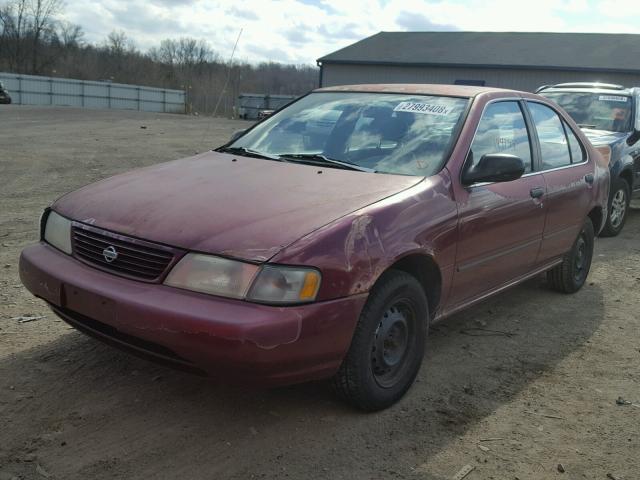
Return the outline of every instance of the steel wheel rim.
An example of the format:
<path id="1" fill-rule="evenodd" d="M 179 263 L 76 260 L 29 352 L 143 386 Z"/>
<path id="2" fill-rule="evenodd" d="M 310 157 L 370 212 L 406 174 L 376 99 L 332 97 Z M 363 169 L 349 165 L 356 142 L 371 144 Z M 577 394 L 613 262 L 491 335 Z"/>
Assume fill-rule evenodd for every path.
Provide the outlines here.
<path id="1" fill-rule="evenodd" d="M 409 300 L 404 299 L 395 302 L 384 312 L 375 332 L 371 353 L 371 368 L 375 380 L 382 388 L 389 388 L 395 385 L 401 377 L 409 356 L 410 346 L 410 339 L 413 333 L 413 322 L 416 317 L 415 310 Z"/>
<path id="2" fill-rule="evenodd" d="M 577 241 L 576 248 L 576 253 L 574 261 L 574 278 L 576 281 L 580 281 L 585 273 L 586 268 L 588 259 L 587 242 L 584 233 L 580 235 Z"/>
<path id="3" fill-rule="evenodd" d="M 626 195 L 624 189 L 619 189 L 615 194 L 612 200 L 611 210 L 610 214 L 611 220 L 610 222 L 612 226 L 617 229 L 621 224 L 623 220 L 626 209 Z"/>

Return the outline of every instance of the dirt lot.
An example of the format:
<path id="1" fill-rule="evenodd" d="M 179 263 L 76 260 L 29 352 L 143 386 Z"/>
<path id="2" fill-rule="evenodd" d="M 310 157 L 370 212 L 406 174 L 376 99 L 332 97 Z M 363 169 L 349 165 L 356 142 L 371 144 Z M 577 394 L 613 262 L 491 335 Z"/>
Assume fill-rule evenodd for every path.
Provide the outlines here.
<path id="1" fill-rule="evenodd" d="M 619 395 L 640 406 L 640 298 L 640 209 L 633 210 L 621 237 L 597 240 L 595 261 L 587 286 L 575 296 L 564 296 L 547 290 L 542 279 L 532 281 L 433 327 L 424 364 L 417 383 L 401 403 L 382 413 L 362 415 L 336 401 L 325 384 L 319 383 L 266 391 L 251 391 L 217 385 L 207 380 L 163 368 L 109 348 L 67 327 L 20 286 L 17 270 L 19 250 L 37 239 L 37 221 L 42 209 L 62 193 L 111 174 L 188 155 L 222 143 L 242 122 L 154 114 L 1 106 L 0 121 L 0 479 L 174 479 L 324 478 L 347 479 L 450 479 L 465 465 L 476 467 L 465 479 L 640 479 L 640 407 L 615 404 Z M 44 319 L 22 324 L 10 318 L 25 314 L 46 315 Z"/>

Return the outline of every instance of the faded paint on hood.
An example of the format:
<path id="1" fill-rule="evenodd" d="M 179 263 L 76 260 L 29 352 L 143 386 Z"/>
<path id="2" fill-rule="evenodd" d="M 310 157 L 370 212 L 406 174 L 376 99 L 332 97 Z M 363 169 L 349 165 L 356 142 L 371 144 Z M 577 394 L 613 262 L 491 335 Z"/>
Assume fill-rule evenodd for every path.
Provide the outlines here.
<path id="1" fill-rule="evenodd" d="M 186 249 L 257 261 L 265 261 L 299 238 L 340 217 L 417 184 L 422 178 L 407 176 L 368 173 L 235 156 L 213 152 L 208 152 L 194 157 L 153 166 L 118 175 L 84 187 L 63 197 L 54 203 L 53 209 L 72 219 L 123 234 Z"/>
<path id="2" fill-rule="evenodd" d="M 584 128 L 582 130 L 585 135 L 590 141 L 593 145 L 597 146 L 608 145 L 612 145 L 621 141 L 625 139 L 629 136 L 629 133 L 623 133 L 592 129 Z"/>

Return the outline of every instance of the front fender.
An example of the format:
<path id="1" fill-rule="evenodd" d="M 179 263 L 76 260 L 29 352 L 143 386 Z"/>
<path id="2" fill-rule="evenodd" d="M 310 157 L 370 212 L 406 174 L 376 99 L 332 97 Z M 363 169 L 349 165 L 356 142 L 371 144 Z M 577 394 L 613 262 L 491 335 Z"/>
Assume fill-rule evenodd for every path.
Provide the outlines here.
<path id="1" fill-rule="evenodd" d="M 440 174 L 427 178 L 416 186 L 387 198 L 339 219 L 305 236 L 284 249 L 270 261 L 277 263 L 313 266 L 321 270 L 323 277 L 318 299 L 325 300 L 364 293 L 370 290 L 382 273 L 403 257 L 417 253 L 430 256 L 442 272 L 452 272 L 457 238 L 457 206 L 453 200 L 450 178 L 444 169 Z M 451 274 L 441 273 L 443 292 L 447 292 Z"/>
<path id="2" fill-rule="evenodd" d="M 628 170 L 633 171 L 634 160 L 630 154 L 630 149 L 625 140 L 609 145 L 611 149 L 611 157 L 609 165 L 610 174 L 612 179 L 619 177 L 623 171 Z"/>

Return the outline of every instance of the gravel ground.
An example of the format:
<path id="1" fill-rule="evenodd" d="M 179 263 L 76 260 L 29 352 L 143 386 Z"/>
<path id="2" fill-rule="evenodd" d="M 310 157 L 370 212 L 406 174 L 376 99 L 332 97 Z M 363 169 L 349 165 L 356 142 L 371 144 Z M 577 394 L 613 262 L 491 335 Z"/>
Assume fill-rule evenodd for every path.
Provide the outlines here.
<path id="1" fill-rule="evenodd" d="M 0 479 L 228 479 L 273 478 L 390 479 L 451 479 L 466 464 L 475 468 L 465 479 L 637 479 L 640 471 L 640 331 L 638 327 L 640 307 L 640 208 L 632 209 L 625 231 L 615 239 L 597 239 L 595 261 L 586 287 L 571 297 L 548 291 L 541 277 L 433 326 L 419 380 L 399 404 L 379 414 L 360 414 L 337 402 L 324 382 L 258 392 L 221 386 L 208 380 L 170 370 L 111 349 L 66 326 L 20 285 L 16 266 L 20 249 L 37 239 L 37 223 L 41 210 L 62 193 L 121 171 L 181 157 L 219 145 L 246 122 L 134 112 L 0 106 Z M 21 324 L 11 318 L 28 313 L 47 317 Z M 619 396 L 637 405 L 616 405 Z"/>

